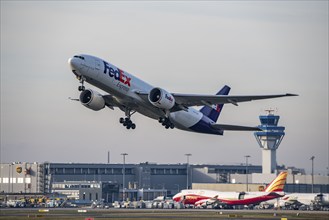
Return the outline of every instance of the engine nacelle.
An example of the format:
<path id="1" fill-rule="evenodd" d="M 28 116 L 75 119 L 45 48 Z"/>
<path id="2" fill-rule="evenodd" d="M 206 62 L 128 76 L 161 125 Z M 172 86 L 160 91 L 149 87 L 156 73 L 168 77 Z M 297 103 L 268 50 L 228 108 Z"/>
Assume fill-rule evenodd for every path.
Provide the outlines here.
<path id="1" fill-rule="evenodd" d="M 168 110 L 172 108 L 175 104 L 175 100 L 173 96 L 170 93 L 163 89 L 159 88 L 153 88 L 150 92 L 148 96 L 148 101 L 149 99 L 150 103 L 159 108 Z"/>
<path id="2" fill-rule="evenodd" d="M 97 92 L 90 89 L 88 89 L 81 92 L 80 95 L 79 99 L 83 106 L 84 105 L 86 107 L 95 111 L 98 111 L 104 108 L 105 106 L 105 101 L 101 94 Z"/>

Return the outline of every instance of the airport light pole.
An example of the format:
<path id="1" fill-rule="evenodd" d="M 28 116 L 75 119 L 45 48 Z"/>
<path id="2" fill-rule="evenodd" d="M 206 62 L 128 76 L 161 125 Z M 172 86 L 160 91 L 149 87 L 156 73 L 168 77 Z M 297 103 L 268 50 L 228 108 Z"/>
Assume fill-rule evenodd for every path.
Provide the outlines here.
<path id="1" fill-rule="evenodd" d="M 249 155 L 245 155 L 244 157 L 246 158 L 246 190 L 248 193 L 248 158 L 252 156 Z"/>
<path id="2" fill-rule="evenodd" d="M 126 153 L 121 153 L 121 154 L 123 157 L 123 186 L 122 190 L 123 194 L 122 199 L 123 197 L 123 201 L 125 201 L 125 156 L 129 155 Z"/>
<path id="3" fill-rule="evenodd" d="M 189 157 L 193 155 L 189 153 L 188 153 L 184 155 L 187 156 L 187 170 L 186 173 L 187 171 L 186 189 L 189 189 Z"/>
<path id="4" fill-rule="evenodd" d="M 11 172 L 10 174 L 11 170 L 11 164 L 9 164 L 8 167 L 8 173 L 9 177 L 8 182 L 8 193 L 10 193 L 11 178 Z"/>
<path id="5" fill-rule="evenodd" d="M 311 173 L 312 177 L 312 187 L 311 190 L 313 194 L 314 192 L 314 160 L 315 156 L 313 156 L 309 159 L 312 161 L 312 175 Z"/>

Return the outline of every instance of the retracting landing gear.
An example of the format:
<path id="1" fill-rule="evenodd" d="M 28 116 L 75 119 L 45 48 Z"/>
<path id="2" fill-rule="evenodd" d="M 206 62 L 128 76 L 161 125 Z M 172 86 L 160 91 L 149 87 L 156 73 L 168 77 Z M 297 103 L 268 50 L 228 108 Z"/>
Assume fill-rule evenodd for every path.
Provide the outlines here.
<path id="1" fill-rule="evenodd" d="M 167 129 L 171 128 L 172 129 L 175 127 L 173 123 L 171 122 L 169 118 L 159 118 L 158 122 L 159 120 L 159 124 L 160 123 Z"/>
<path id="2" fill-rule="evenodd" d="M 133 114 L 137 111 L 133 111 L 131 114 L 131 110 L 126 110 L 126 118 L 122 118 L 122 116 L 119 121 L 124 126 L 128 129 L 134 129 L 136 128 L 136 124 L 133 123 L 130 118 L 132 114 Z"/>
<path id="3" fill-rule="evenodd" d="M 122 118 L 121 116 L 120 121 L 120 123 L 128 129 L 133 128 L 131 129 L 135 129 L 136 127 L 136 125 L 132 122 L 130 118 L 126 117 L 127 118 Z"/>
<path id="4" fill-rule="evenodd" d="M 85 89 L 84 83 L 85 79 L 81 76 L 79 76 L 77 77 L 81 84 L 78 88 L 78 91 L 84 91 Z"/>

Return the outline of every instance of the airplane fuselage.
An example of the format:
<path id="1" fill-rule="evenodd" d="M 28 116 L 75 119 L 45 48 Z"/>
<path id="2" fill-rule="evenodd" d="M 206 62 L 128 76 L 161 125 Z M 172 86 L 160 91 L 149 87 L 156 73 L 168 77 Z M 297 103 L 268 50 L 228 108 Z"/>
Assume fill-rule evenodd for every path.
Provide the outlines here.
<path id="1" fill-rule="evenodd" d="M 210 204 L 233 205 L 245 205 L 258 204 L 264 201 L 271 200 L 275 198 L 281 197 L 284 195 L 283 188 L 285 184 L 288 173 L 283 170 L 265 189 L 265 191 L 259 192 L 222 192 L 210 190 L 183 190 L 175 195 L 173 198 L 175 201 L 193 205 L 198 206 L 205 206 Z"/>
<path id="2" fill-rule="evenodd" d="M 224 205 L 244 205 L 257 204 L 261 202 L 277 198 L 282 196 L 280 192 L 274 192 L 276 193 L 270 192 L 221 192 L 209 190 L 183 190 L 174 196 L 174 200 L 177 202 L 181 202 L 185 204 L 193 205 L 198 206 L 198 205 L 202 206 L 216 203 Z"/>
<path id="3" fill-rule="evenodd" d="M 126 118 L 120 118 L 120 122 L 128 129 L 135 129 L 136 125 L 131 121 L 131 115 L 137 112 L 150 118 L 158 120 L 166 129 L 173 128 L 207 134 L 223 135 L 224 130 L 247 131 L 258 131 L 262 129 L 248 126 L 215 124 L 225 103 L 236 105 L 240 102 L 289 96 L 296 96 L 293 94 L 263 95 L 253 95 L 249 96 L 243 95 L 228 95 L 230 87 L 226 85 L 214 95 L 186 94 L 171 93 L 162 88 L 153 86 L 147 83 L 133 75 L 121 69 L 102 59 L 88 55 L 77 55 L 69 59 L 69 64 L 72 71 L 80 81 L 81 85 L 78 89 L 81 91 L 79 101 L 86 107 L 95 111 L 101 110 L 106 106 L 112 109 L 117 107 L 124 111 Z M 108 93 L 104 95 L 90 89 L 85 90 L 84 83 L 85 81 Z M 204 106 L 199 110 L 194 109 L 193 106 Z"/>
<path id="4" fill-rule="evenodd" d="M 78 55 L 80 56 L 75 56 L 68 61 L 74 74 L 78 77 L 112 95 L 117 103 L 129 109 L 132 109 L 148 117 L 155 119 L 163 118 L 167 116 L 177 129 L 199 132 L 199 133 L 204 133 L 222 135 L 224 132 L 214 129 L 209 125 L 216 123 L 214 121 L 204 115 L 199 111 L 191 107 L 187 107 L 187 109 L 173 112 L 168 112 L 156 107 L 143 99 L 138 94 L 139 91 L 149 93 L 154 87 L 140 79 L 101 59 L 90 55 Z"/>

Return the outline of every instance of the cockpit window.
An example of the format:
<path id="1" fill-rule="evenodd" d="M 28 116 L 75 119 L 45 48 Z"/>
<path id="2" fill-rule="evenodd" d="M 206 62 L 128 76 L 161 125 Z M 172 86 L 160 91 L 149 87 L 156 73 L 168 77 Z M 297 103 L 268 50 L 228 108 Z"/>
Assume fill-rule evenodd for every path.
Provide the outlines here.
<path id="1" fill-rule="evenodd" d="M 76 55 L 73 57 L 78 58 L 83 60 L 86 59 L 82 56 L 78 56 Z"/>

